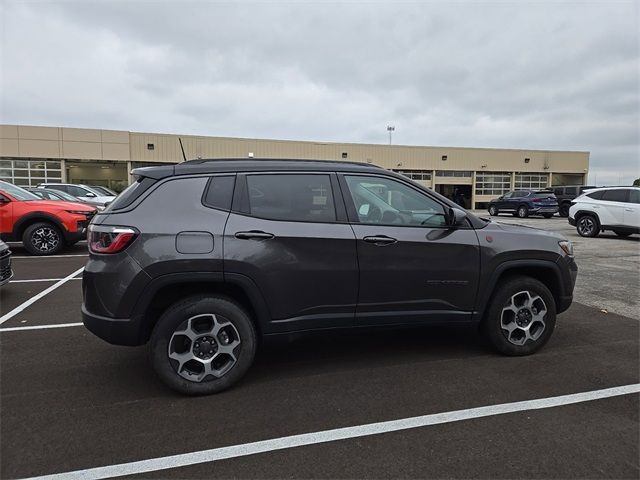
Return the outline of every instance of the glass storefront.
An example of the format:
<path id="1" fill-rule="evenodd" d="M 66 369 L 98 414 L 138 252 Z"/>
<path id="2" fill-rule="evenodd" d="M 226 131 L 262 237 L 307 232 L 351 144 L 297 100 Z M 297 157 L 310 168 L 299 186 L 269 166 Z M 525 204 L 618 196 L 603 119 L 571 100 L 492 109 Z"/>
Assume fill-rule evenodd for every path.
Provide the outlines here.
<path id="1" fill-rule="evenodd" d="M 511 173 L 507 172 L 477 172 L 476 177 L 475 195 L 501 195 L 511 190 Z"/>
<path id="2" fill-rule="evenodd" d="M 548 174 L 522 173 L 516 173 L 515 178 L 515 190 L 542 189 L 548 187 L 548 181 L 549 177 Z"/>
<path id="3" fill-rule="evenodd" d="M 0 179 L 21 186 L 34 186 L 44 182 L 62 182 L 62 174 L 61 161 L 57 160 L 41 159 L 25 159 L 3 158 L 0 161 Z"/>

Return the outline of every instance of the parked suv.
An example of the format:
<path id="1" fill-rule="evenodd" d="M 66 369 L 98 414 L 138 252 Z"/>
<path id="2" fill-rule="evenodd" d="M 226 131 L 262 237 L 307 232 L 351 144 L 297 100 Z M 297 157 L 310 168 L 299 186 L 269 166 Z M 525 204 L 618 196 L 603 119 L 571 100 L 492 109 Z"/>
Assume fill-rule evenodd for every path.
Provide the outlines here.
<path id="1" fill-rule="evenodd" d="M 525 218 L 531 215 L 541 215 L 547 218 L 551 218 L 559 210 L 557 200 L 553 192 L 546 190 L 516 190 L 505 194 L 489 202 L 488 211 L 491 216 L 496 216 L 503 212 L 513 213 L 512 214 L 521 218 Z"/>
<path id="2" fill-rule="evenodd" d="M 552 189 L 557 199 L 559 206 L 559 215 L 568 218 L 572 200 L 588 190 L 598 188 L 594 186 L 576 185 L 567 185 L 565 186 L 556 186 Z"/>
<path id="3" fill-rule="evenodd" d="M 83 275 L 83 321 L 88 329 L 111 344 L 138 345 L 150 342 L 150 360 L 159 377 L 170 387 L 187 395 L 220 392 L 240 379 L 252 363 L 259 337 L 293 332 L 331 328 L 412 325 L 429 323 L 480 324 L 492 344 L 505 355 L 526 355 L 535 352 L 550 339 L 557 315 L 570 307 L 577 270 L 570 241 L 555 233 L 483 220 L 463 210 L 454 203 L 396 173 L 368 165 L 345 162 L 246 160 L 197 160 L 175 165 L 134 169 L 137 181 L 122 193 L 106 211 L 96 214 L 89 228 L 90 256 Z"/>
<path id="4" fill-rule="evenodd" d="M 610 187 L 590 190 L 573 201 L 571 206 L 568 220 L 571 225 L 576 226 L 578 234 L 585 237 L 596 237 L 601 231 L 610 230 L 620 237 L 626 237 L 632 234 L 640 233 L 640 187 Z"/>
<path id="5" fill-rule="evenodd" d="M 115 195 L 107 195 L 103 192 L 95 189 L 86 185 L 79 184 L 53 183 L 40 183 L 37 188 L 42 188 L 58 190 L 65 192 L 79 199 L 84 202 L 104 207 L 115 199 Z"/>
<path id="6" fill-rule="evenodd" d="M 49 255 L 57 253 L 66 245 L 73 245 L 85 237 L 87 227 L 96 210 L 96 208 L 79 203 L 43 200 L 22 188 L 0 180 L 0 237 L 6 241 L 22 241 L 24 248 L 33 255 Z"/>

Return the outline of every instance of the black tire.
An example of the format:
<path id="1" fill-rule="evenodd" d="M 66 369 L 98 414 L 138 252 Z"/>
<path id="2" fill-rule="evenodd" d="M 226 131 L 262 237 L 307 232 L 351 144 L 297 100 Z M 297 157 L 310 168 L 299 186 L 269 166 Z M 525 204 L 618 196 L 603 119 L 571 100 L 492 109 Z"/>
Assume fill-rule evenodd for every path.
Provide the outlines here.
<path id="1" fill-rule="evenodd" d="M 533 354 L 545 345 L 551 336 L 555 327 L 556 319 L 556 307 L 554 297 L 546 286 L 541 282 L 531 277 L 523 276 L 512 276 L 498 283 L 490 301 L 488 309 L 483 320 L 482 327 L 483 332 L 489 341 L 500 353 L 510 356 L 521 356 Z M 525 291 L 530 292 L 533 298 L 537 297 L 541 298 L 546 308 L 546 314 L 544 314 L 544 324 L 538 323 L 537 328 L 543 327 L 542 331 L 536 330 L 539 335 L 536 339 L 525 339 L 523 345 L 517 345 L 508 340 L 506 330 L 501 326 L 503 310 L 509 303 L 514 295 Z M 536 308 L 540 308 L 541 304 L 536 300 Z M 534 328 L 534 321 L 529 328 Z"/>
<path id="2" fill-rule="evenodd" d="M 523 205 L 519 206 L 516 212 L 516 215 L 520 218 L 527 218 L 529 215 L 529 211 L 527 206 L 526 205 Z"/>
<path id="3" fill-rule="evenodd" d="M 203 395 L 217 393 L 229 388 L 242 378 L 253 362 L 257 346 L 257 335 L 253 324 L 247 312 L 239 305 L 230 299 L 222 296 L 196 295 L 177 302 L 168 308 L 159 319 L 153 330 L 149 344 L 149 357 L 155 372 L 166 385 L 174 390 L 187 395 Z M 206 314 L 214 314 L 216 318 L 233 325 L 238 336 L 239 344 L 232 350 L 237 360 L 221 377 L 207 375 L 200 381 L 189 380 L 177 372 L 178 362 L 169 358 L 169 346 L 175 332 L 183 329 L 188 320 Z M 195 350 L 196 340 L 186 349 L 190 354 Z"/>
<path id="4" fill-rule="evenodd" d="M 565 204 L 567 203 L 563 204 L 562 204 L 559 209 L 559 215 L 562 217 L 568 217 L 569 215 L 570 204 Z"/>
<path id="5" fill-rule="evenodd" d="M 595 237 L 599 234 L 600 230 L 600 225 L 598 220 L 595 215 L 588 214 L 584 214 L 579 217 L 576 221 L 576 228 L 579 235 L 585 237 Z"/>
<path id="6" fill-rule="evenodd" d="M 616 235 L 625 238 L 630 236 L 631 234 L 632 236 L 632 232 L 616 230 L 613 230 Z"/>
<path id="7" fill-rule="evenodd" d="M 51 255 L 58 253 L 62 249 L 65 244 L 64 238 L 60 229 L 54 224 L 50 222 L 37 222 L 27 227 L 23 233 L 22 240 L 23 246 L 30 254 L 38 256 Z"/>
<path id="8" fill-rule="evenodd" d="M 543 217 L 548 219 L 553 217 L 554 214 L 550 213 L 545 213 L 544 215 L 543 213 Z"/>
<path id="9" fill-rule="evenodd" d="M 497 216 L 499 213 L 498 209 L 494 206 L 493 205 L 489 207 L 488 211 L 491 217 L 492 216 Z"/>

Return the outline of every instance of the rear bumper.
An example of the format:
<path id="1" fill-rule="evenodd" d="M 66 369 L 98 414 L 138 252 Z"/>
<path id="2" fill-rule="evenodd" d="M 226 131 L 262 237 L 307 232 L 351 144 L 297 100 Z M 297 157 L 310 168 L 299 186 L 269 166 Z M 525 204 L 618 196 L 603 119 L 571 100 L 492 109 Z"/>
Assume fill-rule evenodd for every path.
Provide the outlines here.
<path id="1" fill-rule="evenodd" d="M 11 251 L 7 249 L 0 253 L 0 286 L 1 286 L 9 282 L 13 276 L 13 272 L 11 266 Z"/>
<path id="2" fill-rule="evenodd" d="M 554 214 L 559 212 L 559 207 L 557 206 L 535 206 L 535 205 L 530 208 L 529 209 L 530 213 L 552 213 Z"/>
<path id="3" fill-rule="evenodd" d="M 86 328 L 95 335 L 109 343 L 116 345 L 133 346 L 141 345 L 140 337 L 141 325 L 141 318 L 111 318 L 93 314 L 88 311 L 83 303 L 81 309 L 83 322 Z"/>

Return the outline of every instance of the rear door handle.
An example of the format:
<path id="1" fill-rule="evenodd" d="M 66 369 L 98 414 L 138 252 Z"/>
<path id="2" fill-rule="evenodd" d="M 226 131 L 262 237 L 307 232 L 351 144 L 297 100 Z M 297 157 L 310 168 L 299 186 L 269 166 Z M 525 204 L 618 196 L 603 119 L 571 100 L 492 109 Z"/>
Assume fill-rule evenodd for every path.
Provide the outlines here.
<path id="1" fill-rule="evenodd" d="M 397 242 L 397 239 L 383 235 L 380 235 L 376 236 L 367 236 L 363 238 L 363 242 L 364 241 L 368 243 L 372 243 L 379 246 L 392 244 Z"/>
<path id="2" fill-rule="evenodd" d="M 262 231 L 244 231 L 235 233 L 235 238 L 240 239 L 251 239 L 264 240 L 274 238 L 273 234 Z"/>

